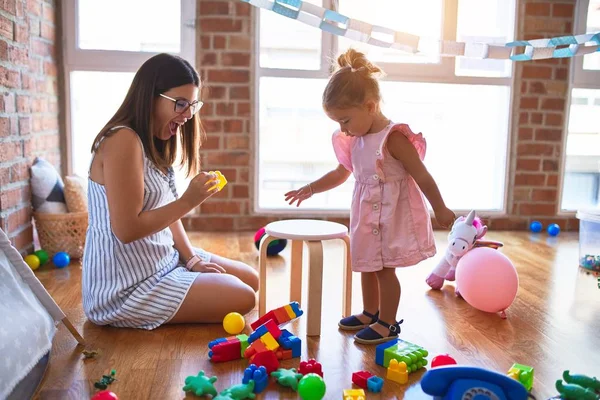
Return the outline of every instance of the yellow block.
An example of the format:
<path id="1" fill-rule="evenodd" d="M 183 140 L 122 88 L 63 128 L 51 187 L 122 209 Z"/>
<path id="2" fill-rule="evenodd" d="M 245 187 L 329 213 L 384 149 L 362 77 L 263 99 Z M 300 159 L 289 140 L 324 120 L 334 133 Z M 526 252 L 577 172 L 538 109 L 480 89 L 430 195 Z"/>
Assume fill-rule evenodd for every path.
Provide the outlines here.
<path id="1" fill-rule="evenodd" d="M 365 400 L 366 398 L 365 393 L 363 389 L 345 389 L 343 392 L 343 399 L 346 400 Z"/>
<path id="2" fill-rule="evenodd" d="M 267 349 L 272 350 L 279 348 L 279 345 L 270 332 L 268 332 L 262 336 L 260 338 L 263 343 Z"/>
<path id="3" fill-rule="evenodd" d="M 395 359 L 392 359 L 387 370 L 387 374 L 386 378 L 393 381 L 397 382 L 401 384 L 406 384 L 408 381 L 408 376 L 407 367 L 404 362 L 399 362 Z"/>
<path id="4" fill-rule="evenodd" d="M 292 319 L 297 318 L 291 306 L 289 305 L 285 305 L 284 308 L 285 310 L 288 314 L 291 320 Z"/>
<path id="5" fill-rule="evenodd" d="M 217 187 L 219 191 L 223 189 L 223 187 L 227 184 L 227 180 L 226 179 L 220 171 L 210 171 L 218 176 L 215 178 L 207 182 L 208 183 L 216 183 L 208 190 L 212 190 L 213 188 Z"/>

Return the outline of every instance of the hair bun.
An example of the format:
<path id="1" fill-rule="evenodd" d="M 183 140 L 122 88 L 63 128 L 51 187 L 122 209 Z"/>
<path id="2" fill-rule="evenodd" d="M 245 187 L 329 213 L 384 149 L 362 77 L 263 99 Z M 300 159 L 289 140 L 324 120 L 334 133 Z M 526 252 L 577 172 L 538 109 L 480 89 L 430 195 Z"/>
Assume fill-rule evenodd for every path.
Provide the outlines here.
<path id="1" fill-rule="evenodd" d="M 367 75 L 380 74 L 383 72 L 379 67 L 372 63 L 366 58 L 365 54 L 361 52 L 351 48 L 345 52 L 338 57 L 337 60 L 338 67 L 341 68 L 350 67 L 352 71 L 363 73 Z"/>

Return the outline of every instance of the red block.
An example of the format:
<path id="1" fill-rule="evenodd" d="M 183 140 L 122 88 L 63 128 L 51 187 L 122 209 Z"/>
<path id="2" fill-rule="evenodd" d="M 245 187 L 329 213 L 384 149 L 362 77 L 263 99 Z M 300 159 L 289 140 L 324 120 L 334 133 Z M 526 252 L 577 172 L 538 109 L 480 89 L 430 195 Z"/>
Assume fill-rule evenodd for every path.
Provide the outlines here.
<path id="1" fill-rule="evenodd" d="M 256 340 L 247 348 L 246 349 L 244 353 L 244 358 L 250 358 L 255 354 L 265 351 L 269 351 L 268 350 L 265 345 L 261 340 Z"/>
<path id="2" fill-rule="evenodd" d="M 293 355 L 292 350 L 287 350 L 280 348 L 275 352 L 278 360 L 286 360 L 294 358 Z"/>
<path id="3" fill-rule="evenodd" d="M 354 372 L 352 375 L 352 382 L 361 388 L 367 390 L 367 380 L 374 375 L 367 371 L 357 371 L 359 372 Z"/>
<path id="4" fill-rule="evenodd" d="M 260 352 L 256 354 L 249 360 L 250 364 L 254 364 L 258 367 L 263 366 L 265 367 L 269 375 L 275 371 L 279 368 L 279 362 L 277 357 L 273 351 L 268 350 L 266 351 Z"/>
<path id="5" fill-rule="evenodd" d="M 225 362 L 230 361 L 237 360 L 241 358 L 241 342 L 228 341 L 219 343 L 211 348 L 209 354 L 210 360 L 214 362 Z"/>
<path id="6" fill-rule="evenodd" d="M 270 320 L 264 324 L 265 328 L 269 331 L 275 340 L 278 340 L 281 335 L 281 330 L 277 324 L 274 320 Z"/>
<path id="7" fill-rule="evenodd" d="M 314 373 L 319 375 L 323 378 L 322 365 L 314 359 L 309 359 L 308 361 L 304 361 L 300 362 L 298 373 L 305 375 L 309 373 Z"/>
<path id="8" fill-rule="evenodd" d="M 253 331 L 258 330 L 256 329 L 270 320 L 277 320 L 274 311 L 269 311 L 264 315 L 251 324 L 251 327 Z"/>

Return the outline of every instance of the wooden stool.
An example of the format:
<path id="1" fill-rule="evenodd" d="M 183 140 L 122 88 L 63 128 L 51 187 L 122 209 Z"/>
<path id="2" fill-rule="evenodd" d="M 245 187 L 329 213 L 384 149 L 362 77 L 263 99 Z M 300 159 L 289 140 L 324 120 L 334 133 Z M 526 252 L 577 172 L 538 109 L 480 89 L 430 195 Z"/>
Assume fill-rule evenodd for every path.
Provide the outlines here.
<path id="1" fill-rule="evenodd" d="M 308 273 L 308 297 L 306 305 L 307 317 L 307 336 L 319 336 L 321 328 L 322 292 L 323 270 L 323 251 L 322 240 L 340 239 L 344 241 L 346 245 L 343 278 L 342 317 L 349 316 L 351 311 L 352 285 L 352 276 L 350 254 L 350 243 L 347 227 L 341 224 L 327 221 L 298 219 L 277 221 L 269 224 L 264 228 L 266 233 L 261 240 L 259 251 L 259 318 L 266 313 L 267 247 L 272 241 L 278 239 L 286 239 L 291 241 L 291 264 L 290 301 L 301 303 L 303 242 L 307 243 L 309 252 Z"/>

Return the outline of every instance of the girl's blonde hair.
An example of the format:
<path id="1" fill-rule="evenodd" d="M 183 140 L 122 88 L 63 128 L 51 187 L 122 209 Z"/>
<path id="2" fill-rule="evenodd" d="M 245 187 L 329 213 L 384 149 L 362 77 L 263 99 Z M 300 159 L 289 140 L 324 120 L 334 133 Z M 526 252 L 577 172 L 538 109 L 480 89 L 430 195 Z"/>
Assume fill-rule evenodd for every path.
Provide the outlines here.
<path id="1" fill-rule="evenodd" d="M 358 51 L 353 49 L 349 49 L 337 58 L 337 65 L 323 93 L 323 105 L 324 109 L 339 108 L 337 109 L 349 108 L 363 105 L 367 100 L 372 100 L 379 104 L 381 97 L 379 85 L 377 78 L 383 74 L 383 70 L 368 60 L 364 53 Z"/>

